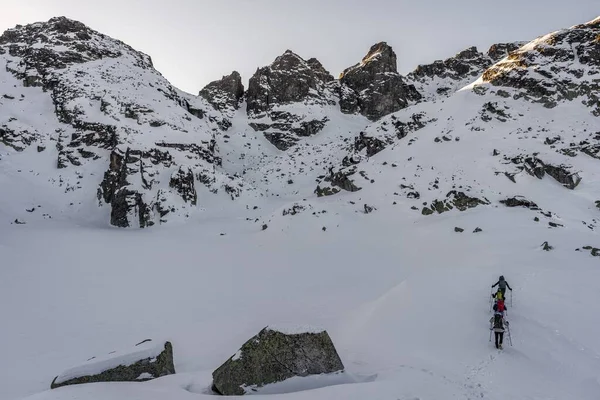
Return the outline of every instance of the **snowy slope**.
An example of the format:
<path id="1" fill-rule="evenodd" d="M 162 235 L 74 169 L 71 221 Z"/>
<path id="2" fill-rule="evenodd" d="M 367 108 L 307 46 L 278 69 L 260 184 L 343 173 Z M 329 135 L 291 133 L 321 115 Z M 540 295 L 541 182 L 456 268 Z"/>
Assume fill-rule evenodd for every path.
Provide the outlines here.
<path id="1" fill-rule="evenodd" d="M 72 91 L 86 95 L 65 102 L 68 110 L 86 109 L 84 121 L 105 124 L 129 98 L 136 101 L 135 118 L 119 117 L 118 129 L 131 130 L 114 149 L 85 144 L 70 146 L 78 129 L 53 115 L 55 99 L 41 87 L 24 87 L 13 73 L 0 71 L 1 89 L 14 99 L 0 98 L 13 134 L 1 136 L 8 145 L 0 148 L 0 255 L 0 314 L 8 324 L 0 333 L 7 361 L 0 369 L 0 399 L 194 399 L 210 397 L 211 372 L 264 326 L 305 325 L 322 327 L 329 332 L 347 369 L 343 374 L 292 380 L 263 389 L 256 397 L 291 399 L 597 399 L 600 392 L 600 328 L 594 317 L 600 279 L 598 229 L 600 202 L 598 83 L 600 76 L 600 20 L 547 34 L 519 48 L 476 76 L 461 89 L 415 104 L 372 122 L 358 112 L 342 113 L 339 94 L 328 91 L 328 102 L 306 106 L 305 100 L 280 102 L 267 108 L 310 120 L 329 119 L 319 133 L 300 138 L 284 152 L 262 133 L 274 129 L 270 117 L 265 131 L 253 129 L 246 102 L 234 96 L 223 115 L 205 99 L 172 90 L 173 98 L 156 97 L 145 81 L 167 90 L 168 84 L 157 72 L 114 57 L 61 68 L 60 81 Z M 92 357 L 149 337 L 172 341 L 177 374 L 143 383 L 91 384 L 48 390 L 51 380 L 59 373 Z M 117 189 L 135 189 L 155 213 L 159 190 L 171 191 L 165 202 L 190 223 L 179 225 L 170 223 L 144 231 L 108 229 L 106 221 L 115 208 L 98 207 L 97 190 L 105 180 L 118 183 L 122 172 L 129 183 Z M 512 344 L 498 352 L 489 341 L 490 287 L 502 273 L 514 289 L 508 305 Z M 110 88 L 109 116 L 86 108 L 103 87 Z M 192 208 L 190 184 L 185 168 L 191 168 L 198 202 Z M 131 87 L 122 83 L 130 74 L 145 78 Z M 62 136 L 55 129 L 69 133 L 62 150 L 53 148 Z M 152 150 L 169 152 L 172 166 Z M 145 188 L 146 165 L 155 183 Z M 60 153 L 68 167 L 54 170 Z M 127 147 L 142 152 L 127 161 Z M 157 116 L 167 124 L 153 127 L 149 123 Z M 203 119 L 191 114 L 188 106 L 204 112 Z M 76 154 L 82 165 L 73 165 L 67 154 Z M 101 156 L 85 159 L 79 148 Z M 155 146 L 160 140 L 185 147 Z M 210 170 L 209 180 L 196 175 L 203 169 Z"/>
<path id="2" fill-rule="evenodd" d="M 146 337 L 165 337 L 173 342 L 177 375 L 142 384 L 93 384 L 47 391 L 32 398 L 50 399 L 79 398 L 195 398 L 207 396 L 212 371 L 235 352 L 243 342 L 269 324 L 304 323 L 327 328 L 354 383 L 285 396 L 292 398 L 346 398 L 363 397 L 389 399 L 485 398 L 490 399 L 515 398 L 594 399 L 597 393 L 600 365 L 597 326 L 588 306 L 597 302 L 598 260 L 587 252 L 574 252 L 575 248 L 592 241 L 588 232 L 553 230 L 529 220 L 529 210 L 477 209 L 457 215 L 442 215 L 437 220 L 420 218 L 406 210 L 387 204 L 365 217 L 349 204 L 335 213 L 293 220 L 261 233 L 249 233 L 243 226 L 214 223 L 204 227 L 155 230 L 140 234 L 55 226 L 48 230 L 25 227 L 2 237 L 6 264 L 2 281 L 2 314 L 11 323 L 1 336 L 13 342 L 5 354 L 11 362 L 3 372 L 3 398 L 18 398 L 46 390 L 54 375 L 93 356 Z M 489 287 L 502 272 L 514 288 L 514 307 L 509 307 L 513 344 L 500 354 L 488 343 Z M 97 251 L 98 244 L 111 249 L 115 263 L 87 256 Z M 546 253 L 539 248 L 541 238 L 550 241 L 556 249 Z M 25 242 L 36 243 L 37 252 L 26 252 Z M 466 229 L 462 235 L 452 232 L 456 224 Z M 357 193 L 348 195 L 346 201 L 360 201 Z M 307 382 L 299 388 L 315 387 L 319 382 Z M 478 234 L 470 233 L 477 225 L 484 230 Z M 201 253 L 193 251 L 201 242 Z"/>
<path id="3" fill-rule="evenodd" d="M 205 197 L 213 197 L 211 193 L 222 193 L 220 201 L 230 196 L 226 192 L 237 194 L 243 184 L 219 169 L 220 160 L 213 144 L 223 118 L 206 100 L 183 93 L 175 88 L 153 68 L 150 58 L 120 42 L 93 31 L 80 23 L 63 18 L 55 18 L 46 23 L 38 23 L 7 31 L 0 40 L 0 63 L 7 65 L 1 72 L 2 114 L 0 123 L 3 158 L 28 165 L 43 186 L 50 181 L 51 193 L 45 193 L 47 207 L 56 207 L 71 215 L 81 210 L 79 218 L 84 219 L 92 212 L 97 221 L 106 217 L 89 206 L 79 210 L 67 207 L 72 204 L 94 204 L 110 208 L 110 223 L 116 226 L 149 226 L 167 219 L 173 220 L 199 208 Z"/>

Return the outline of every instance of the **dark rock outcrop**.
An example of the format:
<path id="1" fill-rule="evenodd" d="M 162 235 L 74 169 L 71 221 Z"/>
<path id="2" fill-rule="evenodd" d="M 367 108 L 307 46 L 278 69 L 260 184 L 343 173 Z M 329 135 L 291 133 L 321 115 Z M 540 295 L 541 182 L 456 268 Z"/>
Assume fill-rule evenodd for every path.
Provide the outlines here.
<path id="1" fill-rule="evenodd" d="M 591 22 L 555 32 L 541 37 L 533 41 L 528 45 L 514 51 L 504 60 L 487 69 L 483 75 L 483 81 L 488 82 L 495 86 L 513 88 L 519 91 L 517 97 L 523 97 L 532 101 L 542 103 L 545 107 L 552 108 L 556 106 L 558 102 L 579 99 L 590 108 L 592 114 L 600 117 L 600 84 L 597 80 L 580 78 L 600 73 L 600 52 L 598 41 L 600 33 L 600 19 Z"/>
<path id="2" fill-rule="evenodd" d="M 501 43 L 492 45 L 486 54 L 478 51 L 476 47 L 470 47 L 445 60 L 437 60 L 430 64 L 420 65 L 412 72 L 407 77 L 408 82 L 413 83 L 417 89 L 425 99 L 432 100 L 449 96 L 458 90 L 476 80 L 486 69 L 506 56 L 508 53 L 517 49 L 525 43 L 516 41 L 515 43 Z"/>
<path id="3" fill-rule="evenodd" d="M 481 199 L 467 195 L 463 192 L 453 190 L 448 192 L 444 200 L 433 200 L 430 205 L 426 205 L 422 210 L 422 215 L 430 215 L 436 213 L 440 214 L 451 210 L 455 208 L 460 211 L 465 211 L 470 208 L 474 208 L 480 205 L 489 205 L 489 201 L 486 199 Z"/>
<path id="4" fill-rule="evenodd" d="M 194 174 L 190 168 L 186 168 L 180 167 L 171 177 L 169 185 L 171 188 L 175 189 L 185 202 L 189 202 L 193 205 L 197 205 L 197 193 L 195 188 L 194 179 Z"/>
<path id="5" fill-rule="evenodd" d="M 246 93 L 247 113 L 251 121 L 250 126 L 257 131 L 265 132 L 265 137 L 280 150 L 285 150 L 291 147 L 302 137 L 316 134 L 325 127 L 328 118 L 313 119 L 303 114 L 298 115 L 280 108 L 295 103 L 302 103 L 305 108 L 313 106 L 320 107 L 334 103 L 333 94 L 326 84 L 334 79 L 323 67 L 319 61 L 314 58 L 306 61 L 288 49 L 284 54 L 278 57 L 271 65 L 258 69 L 250 79 L 248 89 Z"/>
<path id="6" fill-rule="evenodd" d="M 284 54 L 280 56 L 269 66 L 258 69 L 250 79 L 247 94 L 247 112 L 250 117 L 260 116 L 271 110 L 273 106 L 304 101 L 308 99 L 319 101 L 318 93 L 323 90 L 325 79 L 333 78 L 325 72 L 320 63 L 315 60 L 309 63 L 288 49 Z"/>
<path id="7" fill-rule="evenodd" d="M 124 228 L 131 227 L 133 222 L 138 221 L 140 229 L 154 225 L 152 218 L 152 212 L 149 206 L 144 201 L 141 193 L 125 188 L 118 190 L 111 202 L 111 225 Z"/>
<path id="8" fill-rule="evenodd" d="M 243 395 L 247 391 L 259 388 L 265 385 L 280 382 L 293 377 L 301 377 L 342 371 L 344 367 L 330 338 L 326 331 L 295 333 L 284 333 L 267 327 L 245 343 L 235 355 L 213 372 L 213 391 L 222 395 Z"/>
<path id="9" fill-rule="evenodd" d="M 328 175 L 324 177 L 317 187 L 314 192 L 319 197 L 333 195 L 337 193 L 341 190 L 345 190 L 351 192 L 355 192 L 362 189 L 356 185 L 350 177 L 357 172 L 355 165 L 354 167 L 343 168 L 338 171 L 330 170 Z"/>
<path id="10" fill-rule="evenodd" d="M 548 241 L 545 241 L 542 245 L 542 250 L 546 251 L 550 251 L 553 250 L 553 246 L 549 245 Z"/>
<path id="11" fill-rule="evenodd" d="M 545 162 L 540 159 L 536 152 L 535 155 L 531 156 L 518 155 L 513 157 L 505 156 L 504 159 L 506 163 L 511 163 L 517 166 L 518 171 L 524 171 L 533 176 L 539 179 L 543 179 L 546 173 L 567 188 L 573 190 L 579 185 L 582 179 L 577 172 L 572 172 L 570 166 L 566 165 L 553 165 Z M 510 179 L 514 181 L 514 178 Z"/>
<path id="12" fill-rule="evenodd" d="M 559 165 L 557 166 L 546 163 L 534 156 L 525 158 L 523 165 L 524 170 L 531 175 L 539 179 L 541 179 L 547 174 L 563 185 L 565 187 L 572 190 L 578 186 L 582 179 L 577 172 L 571 172 L 569 166 L 563 165 Z"/>
<path id="13" fill-rule="evenodd" d="M 146 159 L 147 164 L 163 162 L 169 164 L 173 163 L 170 154 L 156 150 L 149 152 L 127 149 L 124 153 L 117 149 L 111 152 L 109 168 L 106 172 L 98 190 L 98 199 L 111 205 L 111 225 L 119 227 L 129 227 L 138 226 L 142 228 L 154 225 L 152 208 L 140 192 L 130 185 L 129 178 L 136 175 L 141 177 L 142 189 L 151 189 L 153 184 L 152 175 L 144 168 Z"/>
<path id="14" fill-rule="evenodd" d="M 51 389 L 69 385 L 102 382 L 142 382 L 175 373 L 173 358 L 173 350 L 170 342 L 165 342 L 161 347 L 141 349 L 134 348 L 131 353 L 113 356 L 101 359 L 92 358 L 86 364 L 66 371 L 54 378 L 51 384 Z M 147 346 L 150 339 L 135 346 Z M 88 376 L 89 371 L 95 372 Z"/>
<path id="15" fill-rule="evenodd" d="M 527 208 L 531 210 L 539 211 L 540 209 L 537 204 L 521 196 L 517 196 L 509 198 L 500 201 L 500 203 L 508 207 L 522 207 Z"/>
<path id="16" fill-rule="evenodd" d="M 581 177 L 577 173 L 573 173 L 569 171 L 568 167 L 560 165 L 561 166 L 554 166 L 546 163 L 545 168 L 546 173 L 551 176 L 565 187 L 572 190 L 578 186 L 581 181 Z"/>
<path id="17" fill-rule="evenodd" d="M 512 52 L 517 50 L 527 42 L 513 42 L 511 43 L 498 43 L 491 46 L 488 51 L 487 54 L 494 63 L 495 63 L 508 56 Z"/>
<path id="18" fill-rule="evenodd" d="M 386 146 L 384 142 L 379 139 L 372 137 L 368 137 L 362 132 L 355 138 L 354 143 L 354 152 L 357 153 L 362 152 L 360 151 L 365 150 L 367 157 L 371 157 L 385 149 Z"/>
<path id="19" fill-rule="evenodd" d="M 373 121 L 377 120 L 386 115 L 402 109 L 421 98 L 421 96 L 414 86 L 406 83 L 404 78 L 397 71 L 397 64 L 396 55 L 392 48 L 385 42 L 381 42 L 372 46 L 367 54 L 360 63 L 346 69 L 340 76 L 340 82 L 345 88 L 340 89 L 340 105 L 343 112 L 351 113 L 358 112 Z"/>
<path id="20" fill-rule="evenodd" d="M 591 255 L 595 257 L 600 257 L 600 249 L 592 246 L 587 245 L 589 246 L 583 246 L 582 248 L 585 250 L 589 250 Z"/>
<path id="21" fill-rule="evenodd" d="M 223 76 L 221 80 L 214 81 L 205 86 L 199 93 L 199 96 L 204 98 L 219 111 L 229 113 L 239 108 L 240 102 L 244 94 L 244 88 L 240 74 L 236 71 L 233 71 L 229 76 Z"/>

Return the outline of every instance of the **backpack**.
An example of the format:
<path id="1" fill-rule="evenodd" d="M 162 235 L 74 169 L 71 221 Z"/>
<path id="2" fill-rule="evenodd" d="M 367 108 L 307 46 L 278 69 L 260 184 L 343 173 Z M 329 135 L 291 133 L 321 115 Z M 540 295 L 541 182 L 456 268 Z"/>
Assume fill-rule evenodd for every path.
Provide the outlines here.
<path id="1" fill-rule="evenodd" d="M 498 300 L 497 303 L 497 308 L 496 310 L 501 313 L 505 311 L 505 307 L 504 302 L 503 300 Z"/>
<path id="2" fill-rule="evenodd" d="M 501 314 L 498 313 L 494 315 L 493 328 L 496 329 L 504 329 L 503 320 L 503 318 Z"/>

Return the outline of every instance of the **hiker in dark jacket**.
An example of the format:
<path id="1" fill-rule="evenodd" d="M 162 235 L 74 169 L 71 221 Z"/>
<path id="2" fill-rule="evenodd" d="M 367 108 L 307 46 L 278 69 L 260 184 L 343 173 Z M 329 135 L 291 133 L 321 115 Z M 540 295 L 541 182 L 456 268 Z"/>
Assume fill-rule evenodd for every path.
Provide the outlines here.
<path id="1" fill-rule="evenodd" d="M 495 341 L 495 347 L 498 349 L 502 349 L 504 332 L 509 327 L 509 322 L 505 318 L 503 314 L 496 312 L 490 320 L 490 325 L 491 323 L 490 329 L 494 331 Z"/>
<path id="2" fill-rule="evenodd" d="M 505 298 L 506 287 L 507 288 L 512 291 L 512 289 L 508 283 L 505 279 L 504 276 L 500 276 L 498 282 L 491 286 L 493 289 L 496 285 L 497 286 L 499 287 L 498 291 L 502 293 L 502 298 Z"/>

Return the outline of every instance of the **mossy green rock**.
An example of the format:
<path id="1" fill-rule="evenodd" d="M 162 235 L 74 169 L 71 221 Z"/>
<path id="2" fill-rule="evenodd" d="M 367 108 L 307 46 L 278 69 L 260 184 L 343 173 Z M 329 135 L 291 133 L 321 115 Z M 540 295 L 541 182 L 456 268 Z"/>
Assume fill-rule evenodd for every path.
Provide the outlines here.
<path id="1" fill-rule="evenodd" d="M 273 383 L 277 383 L 296 376 L 304 376 L 327 373 L 331 373 L 343 370 L 344 366 L 329 336 L 326 331 L 288 334 L 267 327 L 245 343 L 238 352 L 213 372 L 213 391 L 222 395 L 243 395 L 249 390 Z"/>
<path id="2" fill-rule="evenodd" d="M 82 372 L 89 368 L 90 364 L 84 365 L 76 368 L 71 371 L 67 371 L 63 374 L 74 376 L 63 380 L 61 375 L 55 377 L 51 384 L 51 389 L 69 385 L 102 382 L 121 382 L 125 381 L 134 382 L 141 382 L 157 378 L 166 375 L 175 374 L 173 358 L 173 350 L 170 342 L 164 342 L 164 349 L 160 353 L 160 347 L 154 356 L 149 353 L 140 352 L 141 356 L 137 361 L 131 362 L 131 355 L 125 355 L 122 359 L 116 358 L 114 363 L 107 362 L 103 359 L 102 364 L 107 365 L 114 365 L 96 374 L 77 376 L 76 372 L 79 367 Z M 124 360 L 129 360 L 129 362 L 121 362 Z"/>

